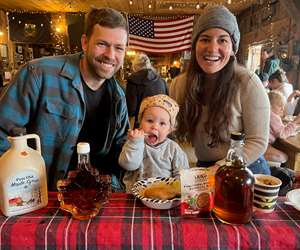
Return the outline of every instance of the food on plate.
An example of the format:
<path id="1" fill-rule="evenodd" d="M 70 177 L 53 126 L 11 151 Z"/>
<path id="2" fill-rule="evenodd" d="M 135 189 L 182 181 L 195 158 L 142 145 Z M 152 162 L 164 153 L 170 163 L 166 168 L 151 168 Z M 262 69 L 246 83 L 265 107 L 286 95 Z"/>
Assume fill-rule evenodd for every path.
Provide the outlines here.
<path id="1" fill-rule="evenodd" d="M 165 182 L 158 182 L 154 183 L 148 187 L 143 190 L 141 195 L 147 198 L 163 200 L 167 200 L 172 199 L 176 197 L 180 197 L 180 184 L 178 180 L 171 183 L 169 184 Z"/>

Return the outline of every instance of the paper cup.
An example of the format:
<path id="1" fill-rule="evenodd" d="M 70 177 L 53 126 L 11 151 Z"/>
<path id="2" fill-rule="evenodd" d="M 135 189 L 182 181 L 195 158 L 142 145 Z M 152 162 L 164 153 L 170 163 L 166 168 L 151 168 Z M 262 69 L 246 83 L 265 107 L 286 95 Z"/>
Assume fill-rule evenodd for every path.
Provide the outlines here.
<path id="1" fill-rule="evenodd" d="M 275 207 L 278 196 L 279 190 L 282 183 L 281 180 L 273 176 L 266 175 L 260 174 L 255 174 L 254 197 L 253 206 L 254 204 L 254 211 L 259 211 L 267 213 L 269 213 L 273 211 Z"/>

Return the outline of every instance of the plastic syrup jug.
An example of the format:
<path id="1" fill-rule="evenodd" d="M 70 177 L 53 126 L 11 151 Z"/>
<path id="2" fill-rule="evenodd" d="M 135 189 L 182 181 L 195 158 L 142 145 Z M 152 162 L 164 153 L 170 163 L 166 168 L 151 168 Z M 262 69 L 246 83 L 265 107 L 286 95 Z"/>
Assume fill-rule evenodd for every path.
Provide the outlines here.
<path id="1" fill-rule="evenodd" d="M 25 128 L 15 128 L 11 131 L 13 136 L 9 136 L 8 139 L 11 144 L 10 149 L 4 153 L 0 159 L 0 206 L 2 213 L 6 216 L 12 216 L 27 213 L 43 207 L 47 205 L 48 201 L 47 181 L 45 163 L 41 155 L 41 145 L 39 136 L 35 134 L 28 134 L 27 136 Z M 35 150 L 27 145 L 27 139 L 34 139 L 37 150 Z"/>

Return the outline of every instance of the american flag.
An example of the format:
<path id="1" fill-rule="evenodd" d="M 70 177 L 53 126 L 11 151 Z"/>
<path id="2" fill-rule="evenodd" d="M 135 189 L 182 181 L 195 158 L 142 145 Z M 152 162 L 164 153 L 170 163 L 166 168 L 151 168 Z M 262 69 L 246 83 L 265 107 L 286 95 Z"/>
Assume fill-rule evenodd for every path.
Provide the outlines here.
<path id="1" fill-rule="evenodd" d="M 191 39 L 192 35 L 193 27 L 194 16 L 178 20 L 155 20 L 145 19 L 134 16 L 128 16 L 129 28 L 129 48 L 134 50 L 138 50 L 146 52 L 157 53 L 166 53 L 177 52 L 186 50 L 190 49 L 191 45 Z"/>

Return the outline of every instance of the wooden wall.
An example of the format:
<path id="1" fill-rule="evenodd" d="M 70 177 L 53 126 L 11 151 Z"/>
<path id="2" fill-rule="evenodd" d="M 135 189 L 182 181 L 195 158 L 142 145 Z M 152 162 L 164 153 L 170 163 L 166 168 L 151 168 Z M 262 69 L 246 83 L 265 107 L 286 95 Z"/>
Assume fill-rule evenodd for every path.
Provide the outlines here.
<path id="1" fill-rule="evenodd" d="M 290 5 L 286 6 L 284 1 L 273 1 L 273 4 L 270 4 L 270 1 L 264 1 L 263 4 L 254 6 L 239 15 L 238 19 L 241 32 L 241 43 L 239 53 L 238 55 L 240 62 L 245 63 L 247 59 L 249 46 L 263 44 L 268 44 L 273 46 L 278 56 L 280 56 L 281 51 L 287 50 L 288 54 L 288 58 L 283 61 L 287 72 L 288 77 L 291 83 L 293 83 L 295 88 L 300 89 L 300 68 L 299 59 L 300 55 L 296 49 L 299 44 L 300 47 L 300 23 L 291 16 L 292 11 L 286 11 L 293 6 Z"/>

